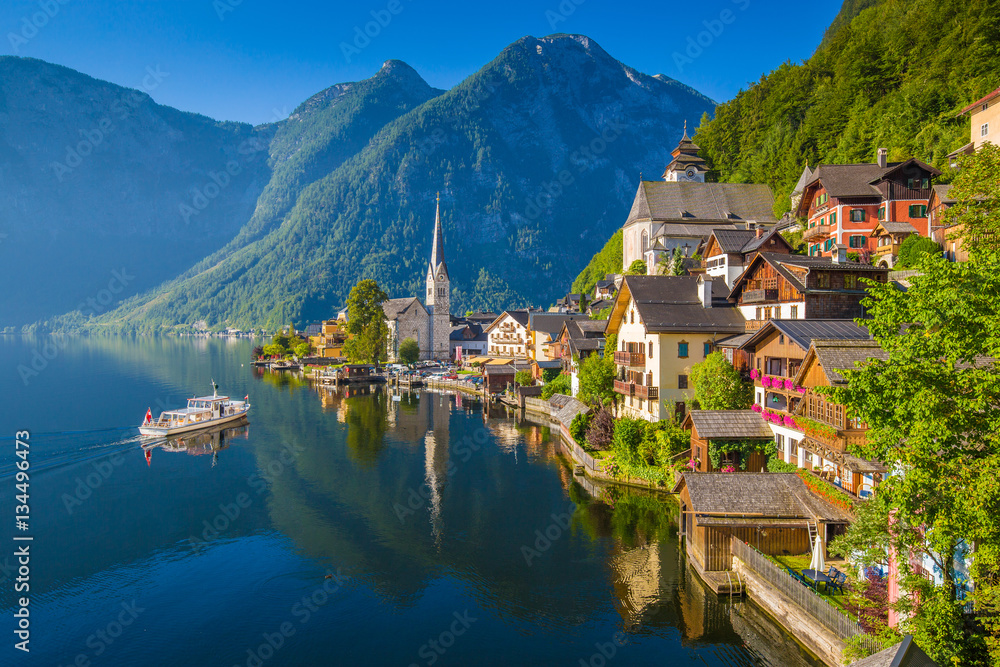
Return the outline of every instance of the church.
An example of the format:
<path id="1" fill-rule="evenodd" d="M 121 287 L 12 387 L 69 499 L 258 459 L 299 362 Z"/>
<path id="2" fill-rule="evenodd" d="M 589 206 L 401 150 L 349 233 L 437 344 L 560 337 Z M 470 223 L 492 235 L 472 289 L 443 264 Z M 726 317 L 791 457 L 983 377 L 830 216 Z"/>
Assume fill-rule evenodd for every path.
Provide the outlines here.
<path id="1" fill-rule="evenodd" d="M 389 329 L 389 338 L 387 354 L 390 363 L 398 362 L 399 345 L 408 338 L 413 338 L 418 344 L 421 359 L 450 360 L 451 315 L 450 310 L 450 280 L 444 257 L 443 237 L 440 213 L 440 197 L 438 193 L 431 255 L 426 276 L 426 292 L 425 305 L 415 296 L 387 300 L 383 306 Z"/>

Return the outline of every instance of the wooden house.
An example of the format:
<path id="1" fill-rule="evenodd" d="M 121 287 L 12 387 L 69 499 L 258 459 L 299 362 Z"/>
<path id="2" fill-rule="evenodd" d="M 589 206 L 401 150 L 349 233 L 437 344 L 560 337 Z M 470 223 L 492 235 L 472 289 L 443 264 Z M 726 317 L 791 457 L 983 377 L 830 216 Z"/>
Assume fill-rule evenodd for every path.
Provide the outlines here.
<path id="1" fill-rule="evenodd" d="M 743 272 L 753 255 L 758 252 L 766 252 L 786 254 L 792 253 L 793 249 L 775 227 L 768 231 L 760 227 L 754 229 L 714 229 L 704 247 L 703 255 L 706 274 L 717 279 L 721 278 L 729 289 Z"/>
<path id="2" fill-rule="evenodd" d="M 847 511 L 835 506 L 811 492 L 798 474 L 791 473 L 682 473 L 672 491 L 678 494 L 681 507 L 681 532 L 688 557 L 699 573 L 731 570 L 732 559 L 730 541 L 734 536 L 767 555 L 793 555 L 810 553 L 813 534 L 827 547 L 832 538 L 843 533 L 853 518 Z"/>
<path id="3" fill-rule="evenodd" d="M 349 380 L 358 380 L 370 378 L 375 375 L 376 367 L 371 364 L 346 364 L 340 369 L 344 377 Z"/>
<path id="4" fill-rule="evenodd" d="M 758 329 L 771 319 L 852 319 L 863 315 L 861 300 L 867 295 L 863 279 L 873 279 L 883 283 L 887 280 L 888 270 L 866 264 L 846 261 L 842 247 L 841 254 L 833 258 L 769 253 L 758 253 L 741 276 L 736 280 L 728 298 L 737 305 L 747 322 L 747 332 Z"/>
<path id="5" fill-rule="evenodd" d="M 928 215 L 931 227 L 931 238 L 942 247 L 944 259 L 954 262 L 963 262 L 968 261 L 968 252 L 963 248 L 960 236 L 963 230 L 963 224 L 949 224 L 943 214 L 957 202 L 950 195 L 952 185 L 935 185 L 930 199 L 928 203 Z"/>
<path id="6" fill-rule="evenodd" d="M 898 260 L 899 250 L 904 240 L 908 237 L 919 232 L 908 222 L 896 222 L 880 221 L 871 233 L 875 248 L 872 253 L 872 263 L 882 268 L 893 268 Z"/>
<path id="7" fill-rule="evenodd" d="M 514 385 L 516 370 L 513 364 L 502 364 L 488 363 L 484 368 L 484 374 L 485 378 L 484 382 L 486 390 L 490 393 L 499 393 L 505 391 L 509 385 Z"/>
<path id="8" fill-rule="evenodd" d="M 774 435 L 757 413 L 748 410 L 691 410 L 685 418 L 682 427 L 691 431 L 691 458 L 697 462 L 697 471 L 712 472 L 730 466 L 750 472 L 762 472 L 767 470 L 767 456 L 760 450 L 743 453 L 743 447 L 731 447 L 732 443 L 751 443 L 758 442 L 763 445 L 772 441 Z M 716 458 L 718 465 L 712 462 Z"/>

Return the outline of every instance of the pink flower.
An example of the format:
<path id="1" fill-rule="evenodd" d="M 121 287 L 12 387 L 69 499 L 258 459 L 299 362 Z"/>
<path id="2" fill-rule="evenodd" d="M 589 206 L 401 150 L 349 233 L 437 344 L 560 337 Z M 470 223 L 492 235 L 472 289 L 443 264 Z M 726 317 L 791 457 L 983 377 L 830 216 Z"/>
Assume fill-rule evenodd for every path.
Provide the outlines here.
<path id="1" fill-rule="evenodd" d="M 751 410 L 756 413 L 761 413 L 763 409 L 761 405 L 755 403 L 751 406 Z"/>
<path id="2" fill-rule="evenodd" d="M 793 418 L 791 416 L 785 415 L 783 418 L 783 422 L 784 426 L 789 427 L 794 427 L 795 423 Z"/>
<path id="3" fill-rule="evenodd" d="M 724 467 L 723 467 L 721 471 L 725 473 L 731 473 L 735 472 L 735 468 L 732 466 L 728 465 Z"/>
<path id="4" fill-rule="evenodd" d="M 754 380 L 758 379 L 761 375 L 759 371 L 755 369 L 752 369 L 750 373 L 750 377 Z"/>
<path id="5" fill-rule="evenodd" d="M 762 386 L 766 388 L 770 388 L 771 386 L 771 379 L 767 376 L 765 376 L 761 378 L 761 382 Z"/>
<path id="6" fill-rule="evenodd" d="M 799 386 L 797 386 L 796 389 L 797 392 L 801 394 L 805 394 L 806 392 L 806 388 Z"/>
<path id="7" fill-rule="evenodd" d="M 786 379 L 784 382 L 784 389 L 789 391 L 793 389 L 794 385 L 794 382 L 790 379 Z"/>

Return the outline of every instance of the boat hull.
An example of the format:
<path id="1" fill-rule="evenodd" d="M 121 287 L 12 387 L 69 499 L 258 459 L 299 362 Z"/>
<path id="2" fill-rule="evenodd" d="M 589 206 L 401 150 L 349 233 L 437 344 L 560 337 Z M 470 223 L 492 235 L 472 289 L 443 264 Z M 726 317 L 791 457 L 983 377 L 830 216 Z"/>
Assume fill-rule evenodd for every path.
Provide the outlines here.
<path id="1" fill-rule="evenodd" d="M 195 423 L 172 427 L 139 426 L 140 434 L 144 436 L 163 437 L 209 429 L 221 425 L 246 419 L 248 411 L 248 409 L 238 413 Z"/>

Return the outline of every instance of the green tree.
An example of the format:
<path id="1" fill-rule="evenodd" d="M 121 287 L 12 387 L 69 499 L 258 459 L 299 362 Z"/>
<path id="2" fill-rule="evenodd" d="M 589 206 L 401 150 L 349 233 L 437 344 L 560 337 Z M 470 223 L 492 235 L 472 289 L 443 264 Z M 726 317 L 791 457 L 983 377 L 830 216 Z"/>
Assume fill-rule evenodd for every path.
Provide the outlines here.
<path id="1" fill-rule="evenodd" d="M 515 382 L 519 385 L 524 387 L 533 385 L 534 381 L 532 375 L 529 371 L 525 370 L 515 372 Z"/>
<path id="2" fill-rule="evenodd" d="M 638 259 L 632 262 L 625 273 L 628 275 L 646 275 L 647 271 L 647 266 L 644 260 Z"/>
<path id="3" fill-rule="evenodd" d="M 917 267 L 925 256 L 933 256 L 941 253 L 941 249 L 939 245 L 931 239 L 917 234 L 912 234 L 903 241 L 900 247 L 896 269 L 911 269 Z"/>
<path id="4" fill-rule="evenodd" d="M 738 372 L 720 351 L 710 353 L 703 362 L 693 365 L 691 372 L 691 380 L 695 390 L 695 399 L 702 410 L 737 410 L 749 408 L 752 401 L 752 386 L 744 381 Z"/>
<path id="5" fill-rule="evenodd" d="M 408 365 L 415 363 L 419 359 L 420 353 L 419 346 L 416 340 L 412 338 L 405 338 L 400 344 L 398 355 L 401 363 Z"/>
<path id="6" fill-rule="evenodd" d="M 554 380 L 559 377 L 562 373 L 561 369 L 557 368 L 547 368 L 542 370 L 542 381 L 546 383 L 552 382 Z"/>
<path id="7" fill-rule="evenodd" d="M 354 335 L 345 343 L 344 353 L 352 363 L 373 363 L 385 360 L 387 355 L 388 335 L 388 328 L 382 304 L 389 298 L 374 280 L 364 279 L 357 283 L 350 293 L 347 304 L 348 310 L 348 332 Z"/>
<path id="8" fill-rule="evenodd" d="M 614 393 L 615 366 L 612 358 L 609 354 L 602 358 L 596 354 L 591 354 L 580 363 L 578 372 L 579 390 L 579 399 L 587 403 L 599 400 L 613 403 L 616 397 Z"/>
<path id="9" fill-rule="evenodd" d="M 293 351 L 295 356 L 301 358 L 309 356 L 311 349 L 311 345 L 307 342 L 303 342 L 296 344 Z"/>
<path id="10" fill-rule="evenodd" d="M 263 355 L 268 357 L 279 356 L 284 356 L 288 351 L 282 346 L 276 343 L 272 343 L 263 347 Z"/>
<path id="11" fill-rule="evenodd" d="M 957 202 L 949 213 L 950 221 L 964 225 L 961 241 L 971 255 L 968 263 L 951 263 L 930 254 L 916 259 L 919 272 L 905 292 L 890 285 L 870 283 L 866 309 L 872 319 L 864 322 L 887 355 L 845 373 L 849 386 L 829 391 L 833 399 L 846 405 L 850 415 L 870 425 L 866 440 L 854 453 L 882 461 L 899 473 L 886 479 L 837 547 L 864 565 L 885 562 L 888 547 L 897 551 L 904 595 L 898 606 L 908 617 L 901 625 L 938 664 L 986 665 L 1000 663 L 1000 478 L 1000 374 L 994 360 L 1000 357 L 1000 249 L 994 241 L 1000 234 L 1000 148 L 988 145 L 966 160 L 950 191 Z M 962 583 L 951 564 L 965 558 L 976 590 L 973 594 L 978 623 L 966 623 L 958 593 Z M 939 587 L 914 570 L 907 555 L 932 561 L 943 580 Z"/>
<path id="12" fill-rule="evenodd" d="M 557 394 L 569 395 L 571 391 L 571 380 L 570 376 L 561 374 L 554 379 L 546 383 L 542 388 L 542 398 L 547 401 L 552 395 Z"/>

